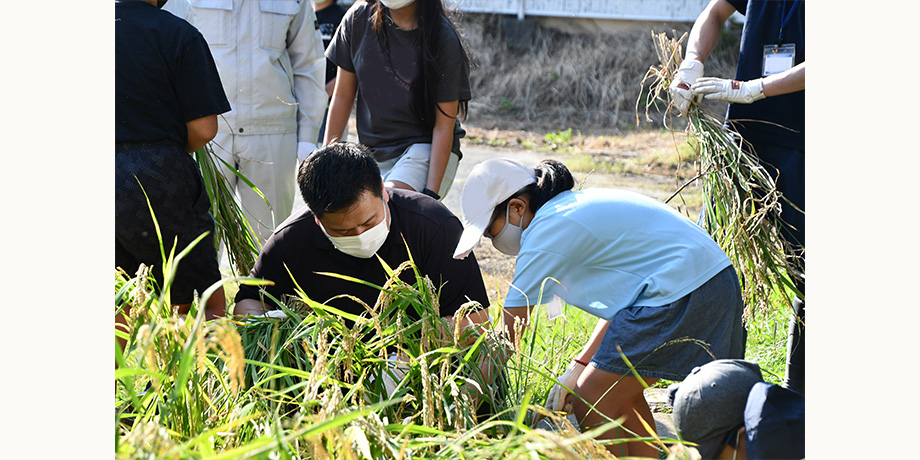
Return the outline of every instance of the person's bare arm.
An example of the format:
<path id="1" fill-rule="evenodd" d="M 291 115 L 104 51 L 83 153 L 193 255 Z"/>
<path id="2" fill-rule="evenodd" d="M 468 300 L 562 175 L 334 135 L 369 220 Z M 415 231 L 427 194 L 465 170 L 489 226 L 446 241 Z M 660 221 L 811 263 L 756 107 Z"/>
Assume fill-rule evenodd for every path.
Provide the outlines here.
<path id="1" fill-rule="evenodd" d="M 610 320 L 599 319 L 592 335 L 586 343 L 584 349 L 576 358 L 578 360 L 582 362 L 587 363 L 591 360 L 603 341 L 603 338 L 610 324 Z"/>
<path id="2" fill-rule="evenodd" d="M 239 317 L 244 317 L 248 315 L 257 316 L 264 314 L 265 309 L 261 301 L 254 299 L 243 299 L 236 303 L 234 310 L 234 316 Z"/>
<path id="3" fill-rule="evenodd" d="M 202 148 L 216 136 L 218 127 L 217 115 L 210 115 L 187 122 L 188 140 L 185 148 L 188 153 L 192 153 Z"/>
<path id="4" fill-rule="evenodd" d="M 460 343 L 461 346 L 469 346 L 477 340 L 478 336 L 485 332 L 483 324 L 487 324 L 489 321 L 489 315 L 487 309 L 484 308 L 470 313 L 460 320 L 459 328 L 458 329 L 462 337 L 465 331 L 472 327 L 477 332 L 462 339 Z M 450 324 L 452 324 L 454 320 L 454 316 L 449 316 L 444 319 Z M 454 331 L 450 331 L 451 335 Z"/>
<path id="5" fill-rule="evenodd" d="M 719 41 L 721 30 L 726 20 L 737 10 L 725 0 L 712 0 L 698 17 L 693 26 L 689 35 L 684 59 L 692 59 L 704 63 Z"/>
<path id="6" fill-rule="evenodd" d="M 337 76 L 335 80 L 335 88 L 333 93 L 326 124 L 326 129 L 323 141 L 324 145 L 337 141 L 341 138 L 345 130 L 356 98 L 358 81 L 356 74 L 345 70 L 339 67 L 337 71 Z"/>
<path id="7" fill-rule="evenodd" d="M 765 97 L 775 96 L 805 90 L 805 61 L 790 69 L 780 73 L 768 76 L 763 79 L 763 92 Z"/>
<path id="8" fill-rule="evenodd" d="M 334 78 L 328 82 L 325 86 L 325 89 L 328 96 L 330 99 L 333 95 L 335 86 L 336 78 Z"/>
<path id="9" fill-rule="evenodd" d="M 226 300 L 224 288 L 221 286 L 210 296 L 204 306 L 205 312 L 204 319 L 207 321 L 224 316 L 226 309 Z M 180 304 L 176 305 L 178 314 L 187 315 L 190 311 L 191 304 Z"/>
<path id="10" fill-rule="evenodd" d="M 480 353 L 477 359 L 480 377 L 479 386 L 491 386 L 506 364 L 511 354 L 511 349 L 504 347 L 494 350 L 488 350 Z M 466 347 L 471 345 L 478 339 L 480 335 L 486 333 L 485 327 L 490 324 L 490 317 L 487 309 L 483 308 L 469 314 L 460 320 L 459 328 L 461 339 L 460 346 Z M 465 387 L 469 389 L 475 407 L 478 403 L 482 389 L 474 389 L 472 384 L 466 383 Z M 446 317 L 448 324 L 453 324 L 453 317 Z M 471 334 L 464 334 L 471 328 L 475 328 L 475 332 Z"/>
<path id="11" fill-rule="evenodd" d="M 441 184 L 449 160 L 454 136 L 454 130 L 459 101 L 439 103 L 435 113 L 435 124 L 432 134 L 432 144 L 428 175 L 426 187 L 438 194 Z"/>

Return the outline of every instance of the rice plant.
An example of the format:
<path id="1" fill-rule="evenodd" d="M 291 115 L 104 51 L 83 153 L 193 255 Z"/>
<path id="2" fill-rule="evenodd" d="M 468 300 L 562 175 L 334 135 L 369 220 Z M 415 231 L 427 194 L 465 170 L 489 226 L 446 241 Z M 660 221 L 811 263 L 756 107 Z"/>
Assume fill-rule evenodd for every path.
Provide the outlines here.
<path id="1" fill-rule="evenodd" d="M 228 258 L 236 274 L 247 274 L 253 265 L 261 248 L 258 239 L 254 237 L 253 229 L 236 201 L 234 189 L 218 168 L 218 162 L 223 164 L 241 180 L 268 203 L 261 191 L 239 171 L 214 153 L 210 143 L 193 154 L 201 170 L 204 186 L 210 198 L 210 212 L 215 224 L 215 245 L 218 251 L 222 243 L 226 249 Z"/>
<path id="2" fill-rule="evenodd" d="M 420 273 L 412 259 L 393 269 L 380 260 L 389 276 L 374 305 L 365 305 L 362 314 L 347 313 L 312 299 L 300 287 L 292 298 L 267 300 L 286 312 L 285 318 L 224 316 L 206 322 L 203 305 L 225 283 L 264 285 L 270 281 L 247 278 L 224 278 L 194 298 L 188 313 L 182 315 L 169 303 L 172 280 L 184 257 L 204 238 L 204 234 L 183 249 L 161 247 L 163 283 L 158 286 L 149 267 L 141 265 L 133 276 L 118 268 L 115 273 L 115 314 L 125 319 L 116 325 L 115 457 L 120 459 L 229 458 L 349 459 L 368 458 L 466 459 L 470 458 L 551 459 L 612 458 L 604 446 L 640 439 L 666 447 L 680 440 L 651 438 L 628 434 L 628 438 L 598 441 L 597 436 L 621 426 L 616 419 L 581 433 L 560 413 L 553 413 L 540 406 L 554 382 L 593 327 L 596 318 L 566 305 L 567 318 L 545 325 L 546 312 L 538 306 L 527 322 L 516 321 L 514 344 L 503 327 L 500 303 L 488 307 L 469 302 L 448 319 L 440 316 L 437 286 Z M 488 308 L 494 320 L 478 327 L 461 327 L 460 319 L 477 308 Z M 364 281 L 327 272 L 330 277 L 367 285 Z M 670 458 L 684 458 L 671 445 Z M 544 418 L 541 426 L 555 429 L 535 428 L 538 418 Z"/>
<path id="3" fill-rule="evenodd" d="M 738 272 L 748 310 L 748 319 L 754 311 L 765 312 L 772 292 L 779 293 L 782 301 L 791 307 L 793 294 L 802 295 L 794 286 L 793 278 L 804 276 L 795 261 L 804 255 L 794 255 L 792 248 L 780 234 L 783 223 L 779 217 L 781 206 L 793 206 L 777 189 L 773 179 L 746 147 L 744 139 L 737 133 L 726 128 L 720 118 L 699 104 L 691 103 L 686 130 L 690 144 L 698 154 L 699 174 L 680 186 L 669 199 L 679 196 L 684 187 L 695 181 L 701 182 L 705 211 L 701 215 L 700 223 L 713 237 L 730 258 Z M 636 120 L 638 125 L 641 105 L 644 100 L 646 120 L 650 109 L 662 110 L 660 104 L 664 105 L 666 125 L 670 127 L 671 104 L 668 88 L 683 58 L 682 42 L 687 38 L 686 32 L 679 38 L 669 37 L 666 33 L 652 34 L 659 63 L 650 67 L 641 84 L 648 92 L 640 95 L 636 105 Z"/>
<path id="4" fill-rule="evenodd" d="M 199 307 L 213 289 L 196 298 L 188 315 L 179 315 L 164 302 L 163 290 L 156 290 L 148 268 L 142 266 L 134 276 L 117 270 L 115 280 L 116 313 L 130 312 L 126 328 L 115 333 L 126 345 L 116 347 L 116 458 L 427 458 L 438 459 L 485 458 L 613 458 L 595 437 L 620 425 L 614 421 L 581 434 L 563 416 L 540 407 L 556 376 L 582 344 L 577 338 L 593 325 L 592 317 L 577 317 L 578 310 L 567 306 L 568 319 L 544 326 L 545 313 L 537 311 L 529 325 L 517 324 L 517 343 L 511 346 L 498 320 L 479 329 L 460 330 L 457 320 L 479 304 L 464 305 L 451 321 L 438 315 L 437 288 L 409 261 L 389 271 L 376 303 L 357 316 L 314 301 L 303 290 L 291 299 L 270 299 L 287 313 L 286 318 L 220 318 L 206 322 Z M 503 366 L 501 377 L 489 383 L 481 371 L 489 366 Z M 533 414 L 543 415 L 556 430 L 534 429 Z M 174 271 L 188 247 L 167 264 Z M 238 279 L 245 284 L 265 284 L 259 279 Z M 497 350 L 515 350 L 508 361 Z"/>

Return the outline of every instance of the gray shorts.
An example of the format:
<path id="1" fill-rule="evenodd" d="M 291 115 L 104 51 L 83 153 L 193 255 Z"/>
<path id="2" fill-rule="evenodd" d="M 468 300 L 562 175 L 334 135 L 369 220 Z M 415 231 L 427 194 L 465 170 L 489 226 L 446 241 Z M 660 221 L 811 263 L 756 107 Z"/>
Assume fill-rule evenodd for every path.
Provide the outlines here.
<path id="1" fill-rule="evenodd" d="M 591 365 L 608 372 L 624 375 L 633 373 L 622 358 L 617 345 L 641 377 L 681 381 L 695 367 L 716 359 L 744 358 L 746 334 L 742 321 L 744 307 L 739 281 L 734 268 L 729 266 L 688 295 L 669 305 L 658 307 L 635 306 L 623 309 L 615 315 L 604 337 L 601 345 L 591 361 Z"/>
<path id="2" fill-rule="evenodd" d="M 398 181 L 407 184 L 416 191 L 420 192 L 427 186 L 428 174 L 431 152 L 431 144 L 420 143 L 411 145 L 400 156 L 379 163 L 382 178 L 384 182 L 391 181 Z M 445 172 L 438 193 L 442 200 L 450 190 L 456 174 L 460 157 L 459 148 L 459 142 L 455 140 Z"/>

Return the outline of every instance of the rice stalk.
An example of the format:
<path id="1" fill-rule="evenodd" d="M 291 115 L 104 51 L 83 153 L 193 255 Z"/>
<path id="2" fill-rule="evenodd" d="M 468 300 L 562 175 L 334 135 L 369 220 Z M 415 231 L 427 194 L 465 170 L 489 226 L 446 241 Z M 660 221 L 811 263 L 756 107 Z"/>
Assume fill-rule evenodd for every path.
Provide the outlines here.
<path id="1" fill-rule="evenodd" d="M 776 188 L 774 180 L 758 161 L 739 134 L 729 129 L 711 111 L 696 103 L 691 103 L 686 131 L 690 145 L 697 151 L 700 173 L 690 181 L 701 181 L 704 207 L 699 224 L 710 234 L 732 261 L 740 279 L 749 318 L 753 311 L 766 313 L 771 293 L 778 292 L 791 309 L 792 294 L 800 294 L 791 280 L 804 276 L 797 267 L 802 256 L 794 253 L 789 243 L 781 236 L 782 222 L 780 212 L 782 205 L 792 206 Z M 668 88 L 683 58 L 682 42 L 687 38 L 686 32 L 679 38 L 669 37 L 666 33 L 653 33 L 652 37 L 659 61 L 658 65 L 650 66 L 642 81 L 643 88 L 648 81 L 648 93 L 640 96 L 636 103 L 636 120 L 639 125 L 639 115 L 643 100 L 646 120 L 650 120 L 649 111 L 654 109 L 665 112 L 666 126 L 671 127 L 670 117 L 674 114 Z M 685 184 L 671 197 L 679 195 Z"/>
<path id="2" fill-rule="evenodd" d="M 248 274 L 256 259 L 261 249 L 261 245 L 254 235 L 253 229 L 243 213 L 236 199 L 235 191 L 221 172 L 215 160 L 219 161 L 229 168 L 260 195 L 265 198 L 257 188 L 230 165 L 214 153 L 210 143 L 195 152 L 194 156 L 201 170 L 204 185 L 210 200 L 210 213 L 215 223 L 215 247 L 219 250 L 222 242 L 226 249 L 231 265 L 237 274 Z"/>
<path id="3" fill-rule="evenodd" d="M 443 459 L 478 458 L 611 458 L 595 440 L 596 432 L 534 430 L 523 422 L 529 412 L 539 410 L 528 401 L 546 395 L 552 376 L 538 375 L 519 387 L 524 398 L 506 392 L 510 385 L 504 382 L 505 394 L 485 386 L 482 398 L 492 403 L 492 416 L 477 418 L 469 382 L 483 382 L 478 364 L 505 348 L 495 322 L 486 325 L 482 335 L 475 328 L 459 329 L 459 320 L 480 306 L 474 303 L 461 306 L 451 323 L 440 317 L 436 287 L 410 262 L 391 271 L 375 306 L 365 306 L 362 315 L 347 314 L 309 298 L 303 290 L 295 298 L 267 299 L 286 311 L 287 318 L 254 318 L 232 322 L 226 318 L 204 322 L 198 306 L 207 295 L 194 299 L 189 316 L 181 316 L 161 300 L 150 279 L 129 279 L 125 272 L 116 273 L 116 313 L 130 299 L 143 299 L 149 307 L 130 309 L 135 316 L 117 374 L 116 409 L 121 419 L 116 438 L 116 458 L 420 458 Z M 550 350 L 553 342 L 530 346 L 538 336 L 518 323 L 519 352 L 537 351 L 551 358 L 529 356 L 512 360 L 521 363 L 513 373 L 532 374 L 531 368 L 559 358 L 559 349 Z M 383 387 L 382 376 L 392 365 L 388 358 L 394 353 L 406 359 L 404 374 L 391 394 Z M 547 416 L 565 425 L 556 413 Z"/>

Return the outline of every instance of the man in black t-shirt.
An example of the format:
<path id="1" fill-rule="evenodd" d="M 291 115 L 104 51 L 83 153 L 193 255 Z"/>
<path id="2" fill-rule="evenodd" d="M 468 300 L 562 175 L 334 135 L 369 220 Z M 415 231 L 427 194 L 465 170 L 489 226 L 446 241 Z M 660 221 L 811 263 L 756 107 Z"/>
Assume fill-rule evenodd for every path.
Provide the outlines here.
<path id="1" fill-rule="evenodd" d="M 220 278 L 213 237 L 214 223 L 209 213 L 210 202 L 197 164 L 189 154 L 201 148 L 214 137 L 217 131 L 217 115 L 229 111 L 230 107 L 207 44 L 201 34 L 187 22 L 159 9 L 155 0 L 115 2 L 115 265 L 133 276 L 141 263 L 154 267 L 152 273 L 162 288 L 164 280 L 160 241 L 167 255 L 173 248 L 177 254 L 205 232 L 210 232 L 180 262 L 170 289 L 171 302 L 184 314 L 192 302 L 194 290 L 201 294 Z M 207 319 L 223 315 L 226 303 L 222 289 L 214 293 L 205 306 Z M 155 227 L 148 201 L 158 223 Z"/>
<path id="2" fill-rule="evenodd" d="M 274 285 L 261 287 L 276 300 L 295 295 L 295 282 L 312 299 L 352 314 L 362 314 L 366 308 L 352 299 L 338 296 L 349 294 L 372 306 L 381 292 L 373 287 L 320 274 L 324 272 L 347 276 L 381 286 L 389 279 L 376 254 L 393 269 L 412 257 L 421 275 L 429 277 L 438 290 L 441 317 L 451 317 L 464 302 L 475 301 L 487 308 L 489 303 L 479 267 L 474 256 L 459 261 L 451 256 L 463 230 L 458 218 L 440 202 L 420 193 L 384 188 L 377 163 L 366 147 L 352 143 L 335 143 L 321 148 L 303 162 L 298 173 L 298 181 L 306 207 L 281 224 L 267 241 L 250 273 L 252 277 L 273 281 Z M 235 315 L 258 315 L 277 307 L 261 293 L 259 287 L 243 285 L 236 296 Z M 489 319 L 485 308 L 470 314 L 469 321 L 478 324 Z M 404 280 L 411 284 L 415 282 L 413 271 L 407 269 Z"/>
<path id="3" fill-rule="evenodd" d="M 275 284 L 261 287 L 242 285 L 236 297 L 235 316 L 259 315 L 277 307 L 267 294 L 279 300 L 296 295 L 295 283 L 310 299 L 354 315 L 365 313 L 367 309 L 353 297 L 371 307 L 375 306 L 381 291 L 375 287 L 323 274 L 328 273 L 345 276 L 383 287 L 389 278 L 378 257 L 393 270 L 411 258 L 420 275 L 429 278 L 437 292 L 439 315 L 451 322 L 462 305 L 472 301 L 482 305 L 462 318 L 457 318 L 460 331 L 470 326 L 482 330 L 489 320 L 488 309 L 489 302 L 479 266 L 473 255 L 461 260 L 454 259 L 453 254 L 462 232 L 461 221 L 440 202 L 429 196 L 412 191 L 385 188 L 376 160 L 367 148 L 361 144 L 340 142 L 324 146 L 305 159 L 299 167 L 297 180 L 306 206 L 282 223 L 268 239 L 250 273 L 251 277 L 269 280 Z M 488 354 L 481 354 L 479 368 L 483 375 L 480 388 L 494 388 L 481 394 L 477 389 L 473 394 L 478 417 L 483 419 L 493 413 L 491 401 L 503 395 L 501 385 L 493 385 L 494 378 L 505 378 L 503 369 L 494 368 Z M 416 284 L 415 270 L 402 270 L 400 277 L 407 284 Z M 414 308 L 406 308 L 405 315 L 413 319 L 420 319 Z"/>

